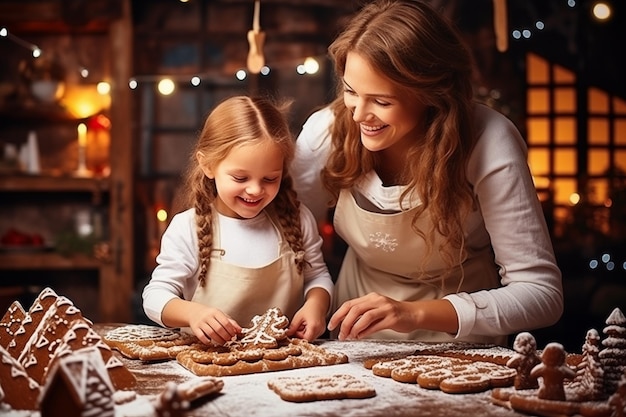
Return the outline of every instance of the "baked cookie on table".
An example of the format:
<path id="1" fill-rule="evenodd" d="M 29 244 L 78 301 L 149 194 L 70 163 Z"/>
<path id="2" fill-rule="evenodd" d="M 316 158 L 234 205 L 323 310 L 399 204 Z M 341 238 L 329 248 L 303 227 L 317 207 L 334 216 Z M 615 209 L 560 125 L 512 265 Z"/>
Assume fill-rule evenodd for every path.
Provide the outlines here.
<path id="1" fill-rule="evenodd" d="M 117 350 L 125 357 L 132 359 L 137 359 L 147 361 L 155 361 L 175 358 L 177 354 L 195 345 L 201 346 L 196 336 L 180 331 L 152 325 L 134 324 L 129 324 L 109 331 L 104 335 L 103 340 L 113 349 Z"/>
<path id="2" fill-rule="evenodd" d="M 371 368 L 373 375 L 390 378 L 398 382 L 418 384 L 421 388 L 432 389 L 438 389 L 444 392 L 454 394 L 461 394 L 485 391 L 494 387 L 503 387 L 512 385 L 516 374 L 515 370 L 492 362 L 474 361 L 460 358 L 432 355 L 410 355 L 406 357 L 388 361 L 383 361 L 373 364 Z"/>
<path id="3" fill-rule="evenodd" d="M 264 314 L 253 317 L 250 326 L 243 329 L 241 334 L 237 339 L 220 346 L 195 345 L 179 353 L 176 358 L 178 362 L 193 373 L 200 376 L 219 376 L 238 375 L 319 366 L 333 365 L 348 362 L 347 355 L 330 352 L 321 347 L 302 339 L 286 337 L 286 331 L 289 321 L 278 308 L 270 308 Z"/>
<path id="4" fill-rule="evenodd" d="M 282 400 L 293 402 L 307 402 L 323 400 L 340 399 L 358 399 L 369 398 L 375 396 L 376 392 L 375 388 L 365 381 L 348 374 L 335 374 L 333 375 L 314 375 L 297 377 L 278 377 L 268 381 L 268 387 L 278 394 Z"/>

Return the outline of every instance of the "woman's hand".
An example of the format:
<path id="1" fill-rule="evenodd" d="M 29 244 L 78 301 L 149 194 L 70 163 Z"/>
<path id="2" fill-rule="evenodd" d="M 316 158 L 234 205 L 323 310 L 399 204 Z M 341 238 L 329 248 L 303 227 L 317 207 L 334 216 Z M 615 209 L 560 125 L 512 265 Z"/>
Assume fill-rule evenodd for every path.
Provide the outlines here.
<path id="1" fill-rule="evenodd" d="M 394 300 L 376 293 L 369 293 L 367 295 L 344 302 L 340 308 L 334 313 L 329 322 L 328 329 L 332 331 L 341 325 L 338 336 L 339 340 L 364 338 L 375 332 L 386 329 L 390 329 L 400 332 L 409 332 L 416 329 L 416 321 L 409 303 Z"/>
<path id="2" fill-rule="evenodd" d="M 332 331 L 340 326 L 338 337 L 340 340 L 365 338 L 375 332 L 387 329 L 402 333 L 406 333 L 419 329 L 431 330 L 455 334 L 458 330 L 458 319 L 456 311 L 450 302 L 444 299 L 421 301 L 398 301 L 376 293 L 370 293 L 364 296 L 347 301 L 334 313 L 329 322 L 328 329 Z"/>

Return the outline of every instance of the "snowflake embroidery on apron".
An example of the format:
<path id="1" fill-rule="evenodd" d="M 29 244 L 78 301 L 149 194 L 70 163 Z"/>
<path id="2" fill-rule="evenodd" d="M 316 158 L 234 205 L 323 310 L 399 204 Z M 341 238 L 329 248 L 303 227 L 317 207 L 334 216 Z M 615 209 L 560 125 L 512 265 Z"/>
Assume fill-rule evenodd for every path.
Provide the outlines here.
<path id="1" fill-rule="evenodd" d="M 386 252 L 391 252 L 395 251 L 396 247 L 398 246 L 397 239 L 391 237 L 391 235 L 387 233 L 376 232 L 369 235 L 370 240 L 376 248 L 379 248 Z"/>

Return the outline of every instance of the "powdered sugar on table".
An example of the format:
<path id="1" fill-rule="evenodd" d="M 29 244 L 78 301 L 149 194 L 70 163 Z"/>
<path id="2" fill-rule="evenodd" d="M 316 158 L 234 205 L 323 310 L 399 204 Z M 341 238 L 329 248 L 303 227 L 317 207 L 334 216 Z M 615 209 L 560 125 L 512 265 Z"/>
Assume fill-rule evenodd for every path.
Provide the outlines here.
<path id="1" fill-rule="evenodd" d="M 348 355 L 349 363 L 343 364 L 237 376 L 222 377 L 224 384 L 222 391 L 214 397 L 203 399 L 185 414 L 191 416 L 219 415 L 224 416 L 340 416 L 344 417 L 371 416 L 418 416 L 429 417 L 458 415 L 469 416 L 512 416 L 519 415 L 512 411 L 492 404 L 489 392 L 461 395 L 446 394 L 440 391 L 423 389 L 416 384 L 400 383 L 391 379 L 378 377 L 363 365 L 364 360 L 376 357 L 398 357 L 410 355 L 429 346 L 418 342 L 384 341 L 360 341 L 348 342 L 334 340 L 315 342 L 328 351 Z M 375 388 L 376 396 L 370 398 L 330 400 L 297 403 L 284 401 L 267 386 L 268 381 L 279 376 L 301 377 L 330 375 L 345 374 L 361 379 Z M 116 407 L 116 416 L 135 416 L 146 410 L 145 404 L 161 392 L 167 381 L 183 382 L 197 377 L 173 360 L 151 363 L 121 358 L 137 379 L 137 399 L 123 407 Z M 138 409 L 132 410 L 135 403 Z"/>

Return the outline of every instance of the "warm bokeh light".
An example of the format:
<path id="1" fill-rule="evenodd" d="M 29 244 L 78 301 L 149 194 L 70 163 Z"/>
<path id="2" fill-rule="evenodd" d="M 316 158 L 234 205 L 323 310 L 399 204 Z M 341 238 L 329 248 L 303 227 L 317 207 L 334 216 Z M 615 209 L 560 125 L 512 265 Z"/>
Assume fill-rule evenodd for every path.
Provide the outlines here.
<path id="1" fill-rule="evenodd" d="M 572 193 L 571 195 L 570 193 L 569 201 L 571 205 L 577 205 L 580 201 L 581 198 L 579 194 L 577 193 Z"/>
<path id="2" fill-rule="evenodd" d="M 593 7 L 592 12 L 593 10 L 593 16 L 598 20 L 602 21 L 606 20 L 610 18 L 612 13 L 610 6 L 607 3 L 603 2 L 597 2 Z"/>
<path id="3" fill-rule="evenodd" d="M 106 95 L 110 93 L 111 87 L 109 83 L 104 81 L 97 83 L 96 88 L 97 92 L 102 95 Z"/>
<path id="4" fill-rule="evenodd" d="M 307 57 L 304 62 L 304 69 L 307 74 L 314 74 L 318 72 L 319 70 L 319 64 L 317 60 L 315 58 L 311 57 Z"/>
<path id="5" fill-rule="evenodd" d="M 157 218 L 158 221 L 163 222 L 167 221 L 168 215 L 167 211 L 164 209 L 159 209 L 156 214 Z"/>
<path id="6" fill-rule="evenodd" d="M 77 118 L 86 118 L 99 113 L 109 108 L 111 103 L 111 98 L 108 93 L 104 94 L 98 93 L 98 85 L 89 84 L 85 85 L 73 84 L 67 84 L 65 90 L 61 103 L 64 106 Z"/>
<path id="7" fill-rule="evenodd" d="M 172 80 L 168 78 L 164 78 L 158 82 L 157 88 L 160 94 L 165 95 L 171 95 L 175 90 L 175 84 Z"/>

